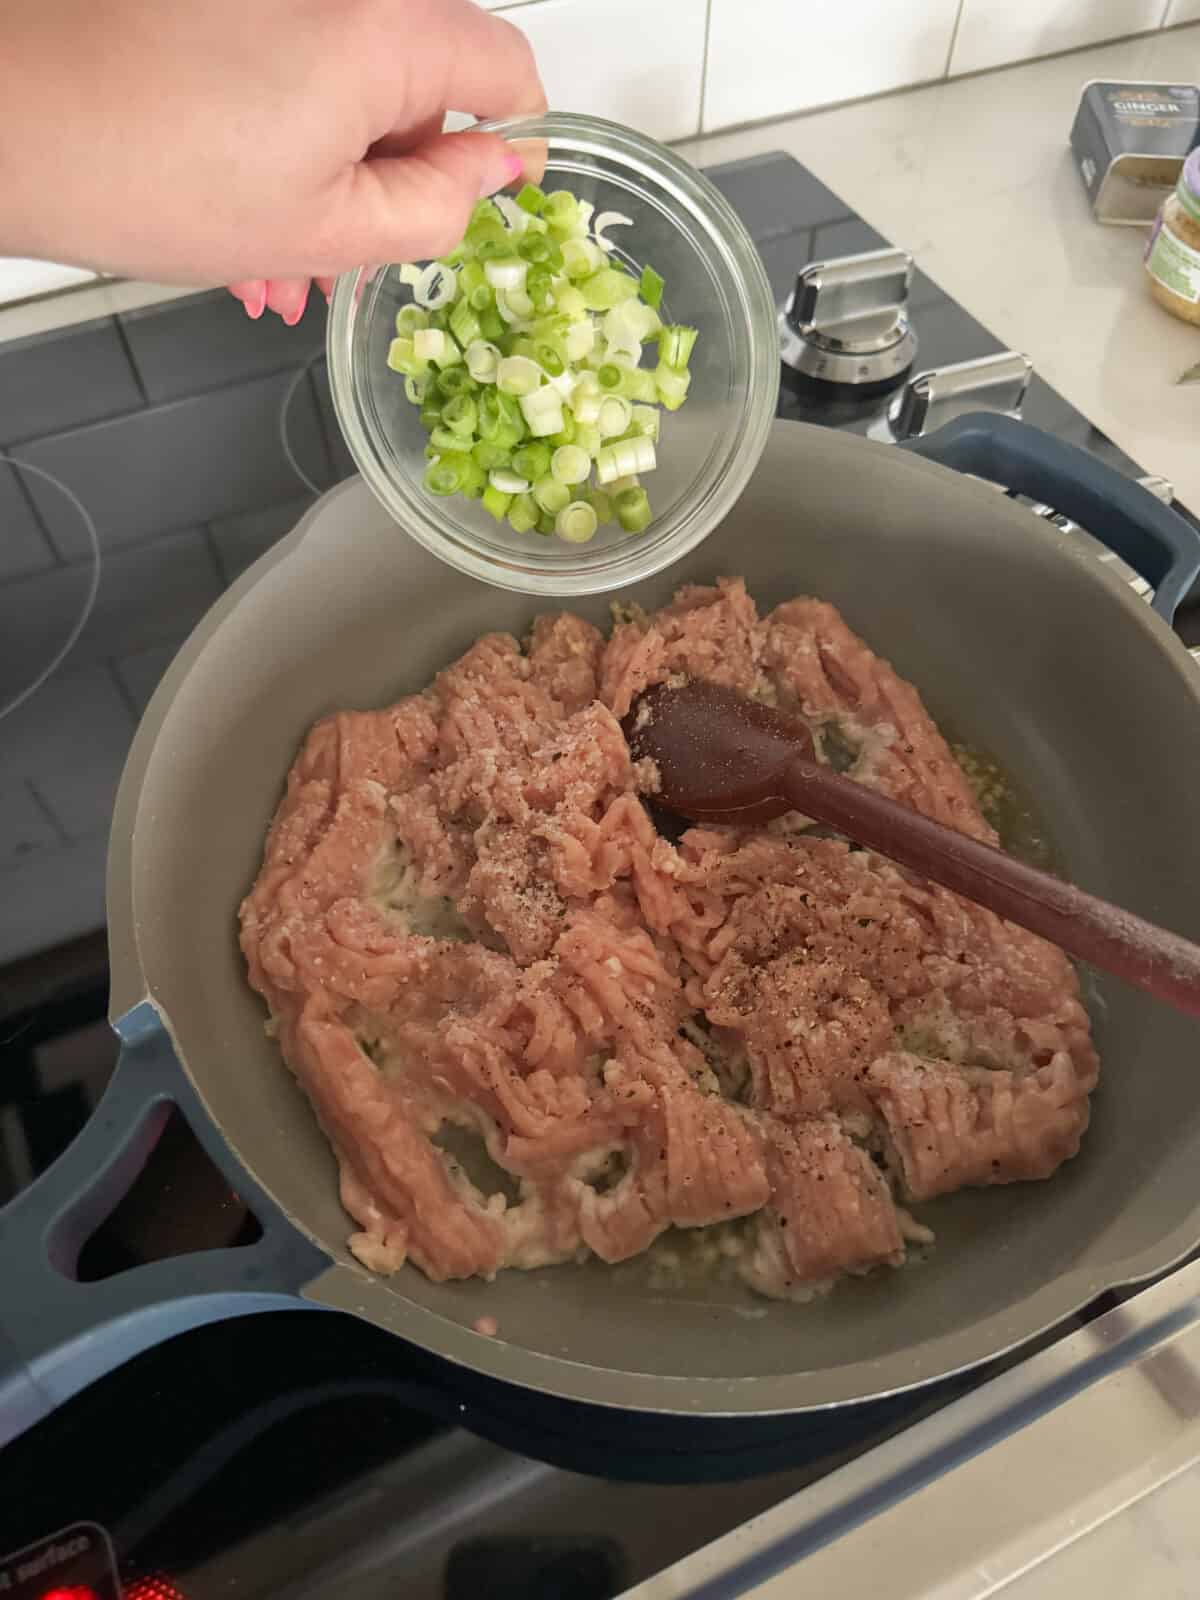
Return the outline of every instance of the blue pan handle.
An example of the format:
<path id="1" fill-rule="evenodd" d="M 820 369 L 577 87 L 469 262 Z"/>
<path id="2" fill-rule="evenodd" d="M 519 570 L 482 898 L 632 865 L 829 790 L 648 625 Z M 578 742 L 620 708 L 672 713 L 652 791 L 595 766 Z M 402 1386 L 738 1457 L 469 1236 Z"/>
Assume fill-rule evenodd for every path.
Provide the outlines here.
<path id="1" fill-rule="evenodd" d="M 955 419 L 932 434 L 902 443 L 900 447 L 924 458 L 989 481 L 1053 507 L 1110 548 L 1154 588 L 1153 609 L 1169 623 L 1200 571 L 1200 531 L 1137 483 L 1079 447 L 1060 440 L 1028 424 L 1003 415 L 973 412 Z"/>
<path id="2" fill-rule="evenodd" d="M 91 1119 L 64 1154 L 0 1213 L 0 1447 L 50 1412 L 58 1404 L 136 1354 L 184 1330 L 233 1315 L 310 1306 L 297 1292 L 329 1266 L 329 1258 L 294 1228 L 233 1156 L 216 1132 L 181 1068 L 154 1008 L 145 1002 L 120 1021 L 122 1048 L 117 1070 Z M 261 1237 L 252 1245 L 194 1253 L 147 1264 L 93 1283 L 80 1282 L 74 1272 L 81 1247 L 133 1184 L 174 1108 L 178 1109 L 205 1150 L 262 1227 Z"/>

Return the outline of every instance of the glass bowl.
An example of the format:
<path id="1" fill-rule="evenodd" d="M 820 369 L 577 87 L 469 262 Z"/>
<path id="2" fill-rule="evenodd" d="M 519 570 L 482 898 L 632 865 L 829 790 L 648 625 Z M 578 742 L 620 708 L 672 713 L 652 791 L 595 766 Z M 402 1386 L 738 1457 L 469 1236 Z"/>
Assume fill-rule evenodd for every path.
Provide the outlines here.
<path id="1" fill-rule="evenodd" d="M 579 114 L 549 113 L 543 116 L 482 124 L 514 145 L 534 173 L 544 160 L 543 188 L 565 188 L 594 205 L 596 216 L 611 209 L 632 218 L 632 226 L 610 229 L 618 253 L 630 266 L 652 265 L 666 281 L 661 318 L 697 327 L 689 396 L 680 411 L 663 413 L 658 468 L 643 479 L 655 516 L 646 531 L 632 536 L 614 525 L 600 528 L 590 542 L 579 546 L 495 522 L 476 500 L 432 497 L 422 483 L 427 435 L 404 393 L 403 379 L 385 364 L 397 312 L 412 296 L 393 264 L 366 267 L 337 279 L 328 327 L 329 366 L 335 411 L 350 451 L 369 486 L 401 527 L 453 567 L 492 585 L 530 594 L 577 595 L 608 591 L 646 578 L 692 550 L 729 512 L 749 480 L 766 442 L 777 402 L 779 363 L 776 312 L 766 274 L 753 242 L 727 201 L 698 171 L 661 145 L 625 127 Z"/>

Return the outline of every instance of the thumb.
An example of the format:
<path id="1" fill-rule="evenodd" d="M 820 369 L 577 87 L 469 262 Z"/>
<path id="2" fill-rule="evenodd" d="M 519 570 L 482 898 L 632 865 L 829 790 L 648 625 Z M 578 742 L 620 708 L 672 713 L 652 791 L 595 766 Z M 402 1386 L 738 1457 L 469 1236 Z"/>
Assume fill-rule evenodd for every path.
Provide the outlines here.
<path id="1" fill-rule="evenodd" d="M 515 181 L 523 171 L 521 157 L 496 134 L 467 132 L 434 136 L 400 156 L 382 155 L 365 159 L 355 169 L 340 237 L 357 262 L 432 258 L 447 254 L 462 239 L 474 203 Z"/>

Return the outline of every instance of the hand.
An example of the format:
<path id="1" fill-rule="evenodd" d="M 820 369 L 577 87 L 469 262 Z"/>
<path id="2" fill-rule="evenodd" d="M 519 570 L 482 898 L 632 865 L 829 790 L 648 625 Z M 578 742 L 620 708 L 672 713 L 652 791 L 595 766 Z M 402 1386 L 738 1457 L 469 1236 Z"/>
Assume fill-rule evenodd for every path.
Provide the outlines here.
<path id="1" fill-rule="evenodd" d="M 527 40 L 513 25 L 465 0 L 30 0 L 7 14 L 0 74 L 0 251 L 93 267 L 107 273 L 189 284 L 229 283 L 253 316 L 269 306 L 291 323 L 300 319 L 313 277 L 326 292 L 336 274 L 368 262 L 422 258 L 445 253 L 460 237 L 473 202 L 519 177 L 521 160 L 495 135 L 440 132 L 448 109 L 486 118 L 539 112 L 546 100 Z"/>

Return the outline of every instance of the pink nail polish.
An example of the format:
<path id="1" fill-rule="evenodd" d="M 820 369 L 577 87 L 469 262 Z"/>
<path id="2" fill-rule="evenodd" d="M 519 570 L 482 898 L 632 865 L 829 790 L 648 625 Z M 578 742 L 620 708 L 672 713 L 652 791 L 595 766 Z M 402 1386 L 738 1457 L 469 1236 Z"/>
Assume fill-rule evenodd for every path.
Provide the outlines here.
<path id="1" fill-rule="evenodd" d="M 503 159 L 483 180 L 480 190 L 481 198 L 491 195 L 515 181 L 523 173 L 523 162 L 519 156 L 510 152 Z"/>

